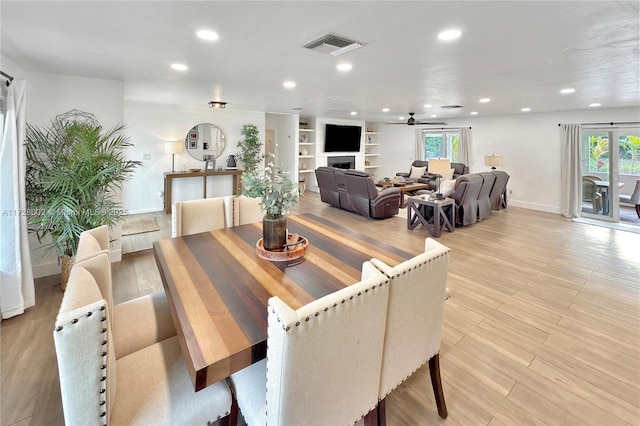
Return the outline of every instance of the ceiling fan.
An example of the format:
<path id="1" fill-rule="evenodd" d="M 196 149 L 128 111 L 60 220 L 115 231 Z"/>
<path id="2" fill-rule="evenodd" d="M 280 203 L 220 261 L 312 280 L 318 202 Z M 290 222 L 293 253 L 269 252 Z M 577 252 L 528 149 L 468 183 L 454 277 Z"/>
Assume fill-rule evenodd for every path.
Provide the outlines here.
<path id="1" fill-rule="evenodd" d="M 447 125 L 447 123 L 442 121 L 438 122 L 432 121 L 419 121 L 417 120 L 413 117 L 415 113 L 413 112 L 408 112 L 409 116 L 410 116 L 406 123 L 389 123 L 392 124 L 405 124 L 410 126 L 417 125 Z"/>

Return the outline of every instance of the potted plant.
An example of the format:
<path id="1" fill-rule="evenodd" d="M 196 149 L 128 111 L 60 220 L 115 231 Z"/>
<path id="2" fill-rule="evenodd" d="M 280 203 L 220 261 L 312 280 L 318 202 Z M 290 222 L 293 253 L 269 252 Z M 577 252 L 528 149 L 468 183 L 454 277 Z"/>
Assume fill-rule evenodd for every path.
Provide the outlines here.
<path id="1" fill-rule="evenodd" d="M 263 221 L 263 247 L 269 251 L 282 251 L 286 242 L 286 214 L 298 201 L 300 190 L 299 186 L 293 183 L 286 172 L 280 167 L 274 165 L 273 154 L 269 154 L 270 160 L 266 167 L 261 171 L 255 170 L 251 173 L 245 173 L 242 177 L 243 190 L 242 195 L 254 198 L 260 198 L 260 208 L 265 214 Z"/>
<path id="2" fill-rule="evenodd" d="M 56 119 L 48 126 L 38 127 L 28 124 L 26 128 L 26 197 L 30 215 L 28 220 L 30 231 L 35 233 L 40 243 L 47 234 L 52 238 L 52 242 L 45 246 L 56 251 L 62 260 L 63 289 L 77 249 L 79 237 L 83 231 L 103 225 L 111 226 L 122 220 L 123 212 L 121 205 L 115 198 L 115 189 L 122 189 L 122 184 L 130 179 L 135 169 L 140 166 L 142 162 L 127 160 L 123 151 L 132 146 L 129 137 L 123 134 L 124 126 L 120 125 L 106 131 L 96 122 L 79 122 Z"/>
<path id="3" fill-rule="evenodd" d="M 252 124 L 246 124 L 242 126 L 241 133 L 243 135 L 243 139 L 237 142 L 237 146 L 240 151 L 236 154 L 239 158 L 238 159 L 244 164 L 244 173 L 252 173 L 256 171 L 261 161 L 264 157 L 262 153 L 261 144 L 258 136 L 259 134 L 258 128 Z"/>

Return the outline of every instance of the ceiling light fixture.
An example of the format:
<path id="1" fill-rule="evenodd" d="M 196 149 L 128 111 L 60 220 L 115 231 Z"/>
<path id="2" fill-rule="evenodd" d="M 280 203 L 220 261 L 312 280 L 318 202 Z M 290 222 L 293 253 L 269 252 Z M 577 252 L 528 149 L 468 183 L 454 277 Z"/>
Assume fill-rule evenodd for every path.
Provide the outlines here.
<path id="1" fill-rule="evenodd" d="M 474 111 L 469 114 L 471 115 L 478 115 L 478 112 Z"/>
<path id="2" fill-rule="evenodd" d="M 398 117 L 399 120 L 403 120 L 406 118 L 403 116 Z"/>
<path id="3" fill-rule="evenodd" d="M 430 108 L 433 106 L 430 104 L 426 104 L 425 103 L 424 108 Z"/>
<path id="4" fill-rule="evenodd" d="M 523 108 L 520 110 L 523 112 L 527 112 L 531 111 L 531 109 L 527 107 Z"/>
<path id="5" fill-rule="evenodd" d="M 382 112 L 388 112 L 391 110 L 388 108 L 384 108 L 383 107 Z"/>
<path id="6" fill-rule="evenodd" d="M 349 63 L 340 63 L 336 65 L 337 70 L 344 72 L 349 71 L 352 69 L 352 65 Z"/>
<path id="7" fill-rule="evenodd" d="M 222 109 L 226 108 L 226 102 L 218 101 L 212 101 L 208 103 L 208 104 L 210 108 L 218 108 Z"/>
<path id="8" fill-rule="evenodd" d="M 478 102 L 482 103 L 486 103 L 490 102 L 490 98 L 482 98 L 478 100 L 480 101 Z"/>
<path id="9" fill-rule="evenodd" d="M 575 89 L 573 88 L 565 88 L 560 90 L 560 93 L 565 94 L 570 94 L 575 92 Z"/>
<path id="10" fill-rule="evenodd" d="M 356 111 L 352 111 L 351 110 L 350 115 L 354 116 L 358 114 L 357 113 Z"/>
<path id="11" fill-rule="evenodd" d="M 429 117 L 433 118 L 436 118 L 438 116 L 434 114 Z"/>
<path id="12" fill-rule="evenodd" d="M 220 36 L 216 33 L 212 31 L 208 30 L 200 30 L 195 34 L 201 39 L 208 41 L 213 41 L 218 39 L 219 37 Z"/>
<path id="13" fill-rule="evenodd" d="M 175 63 L 171 65 L 171 68 L 175 70 L 181 71 L 185 71 L 189 68 L 186 65 L 177 63 Z"/>
<path id="14" fill-rule="evenodd" d="M 439 33 L 438 35 L 438 39 L 445 41 L 449 41 L 454 40 L 460 37 L 462 33 L 460 30 L 454 29 L 449 29 L 451 30 L 446 30 Z"/>
<path id="15" fill-rule="evenodd" d="M 292 89 L 296 87 L 296 83 L 293 81 L 285 81 L 284 83 L 283 81 L 283 86 L 288 89 Z"/>
<path id="16" fill-rule="evenodd" d="M 599 107 L 602 105 L 599 103 L 593 103 L 588 106 L 590 107 Z"/>

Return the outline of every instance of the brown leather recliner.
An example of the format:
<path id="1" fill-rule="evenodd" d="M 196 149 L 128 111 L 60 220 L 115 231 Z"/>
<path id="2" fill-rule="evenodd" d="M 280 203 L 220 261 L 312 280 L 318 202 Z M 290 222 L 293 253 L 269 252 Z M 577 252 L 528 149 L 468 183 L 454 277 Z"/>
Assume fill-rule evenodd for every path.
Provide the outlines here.
<path id="1" fill-rule="evenodd" d="M 453 198 L 455 199 L 456 207 L 456 225 L 469 225 L 477 222 L 478 212 L 478 196 L 482 186 L 483 180 L 481 176 L 477 174 L 461 175 L 456 181 Z"/>
<path id="2" fill-rule="evenodd" d="M 380 219 L 390 217 L 398 213 L 400 202 L 400 190 L 397 188 L 388 188 L 378 192 L 374 183 L 369 174 L 365 172 L 354 170 L 346 170 L 344 174 L 350 206 L 352 210 L 366 217 Z"/>
<path id="3" fill-rule="evenodd" d="M 496 180 L 490 194 L 491 206 L 492 210 L 499 210 L 507 207 L 507 203 L 506 190 L 507 183 L 510 177 L 506 172 L 497 170 L 492 172 L 496 176 Z"/>
<path id="4" fill-rule="evenodd" d="M 428 167 L 428 161 L 420 160 L 414 160 L 411 166 L 412 167 Z M 411 167 L 409 172 L 398 172 L 397 171 L 396 176 L 400 176 L 404 178 L 409 178 L 411 170 Z M 425 176 L 426 172 L 422 175 Z"/>
<path id="5" fill-rule="evenodd" d="M 490 172 L 481 172 L 477 174 L 482 177 L 483 181 L 480 191 L 478 195 L 478 220 L 485 219 L 491 215 L 491 205 L 490 194 L 492 190 L 496 180 L 496 176 L 493 172 L 489 171 Z"/>
<path id="6" fill-rule="evenodd" d="M 318 167 L 315 171 L 317 181 L 320 192 L 321 201 L 331 204 L 332 206 L 340 208 L 340 202 L 338 189 L 334 175 L 334 168 L 330 167 Z"/>

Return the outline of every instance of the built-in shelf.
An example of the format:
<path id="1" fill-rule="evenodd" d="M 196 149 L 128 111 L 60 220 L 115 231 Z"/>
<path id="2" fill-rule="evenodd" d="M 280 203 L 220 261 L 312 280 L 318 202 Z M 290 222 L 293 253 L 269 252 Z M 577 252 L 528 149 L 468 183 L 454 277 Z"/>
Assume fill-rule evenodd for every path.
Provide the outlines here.
<path id="1" fill-rule="evenodd" d="M 316 171 L 314 170 L 299 170 L 298 172 L 299 174 L 306 173 L 313 173 Z"/>
<path id="2" fill-rule="evenodd" d="M 305 142 L 307 143 L 302 142 L 298 144 L 301 146 L 314 146 L 315 144 L 316 143 L 310 142 Z"/>
<path id="3" fill-rule="evenodd" d="M 368 135 L 377 135 L 380 133 L 378 132 L 366 131 L 365 134 Z"/>
<path id="4" fill-rule="evenodd" d="M 315 132 L 315 129 L 303 128 L 299 128 L 299 131 L 302 132 Z"/>
<path id="5" fill-rule="evenodd" d="M 299 155 L 299 158 L 315 158 L 315 156 L 313 155 Z"/>
<path id="6" fill-rule="evenodd" d="M 365 153 L 365 156 L 369 156 L 374 157 L 374 156 L 376 157 L 380 155 L 380 154 L 369 153 Z"/>
<path id="7" fill-rule="evenodd" d="M 378 146 L 381 144 L 377 143 L 365 143 L 365 146 Z"/>
<path id="8" fill-rule="evenodd" d="M 365 166 L 365 170 L 366 169 L 378 168 L 380 166 L 374 165 L 368 165 L 370 166 Z"/>

